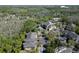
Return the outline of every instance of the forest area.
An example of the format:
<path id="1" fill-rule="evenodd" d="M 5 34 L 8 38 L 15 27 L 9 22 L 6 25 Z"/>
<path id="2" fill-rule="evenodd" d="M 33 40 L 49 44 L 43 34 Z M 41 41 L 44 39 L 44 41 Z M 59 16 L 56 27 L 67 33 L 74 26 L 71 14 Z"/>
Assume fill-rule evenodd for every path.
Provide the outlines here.
<path id="1" fill-rule="evenodd" d="M 20 53 L 23 49 L 24 51 L 23 44 L 24 40 L 27 36 L 25 35 L 30 32 L 37 32 L 39 31 L 38 27 L 40 24 L 45 23 L 53 19 L 54 18 L 62 18 L 58 21 L 61 23 L 63 24 L 61 25 L 65 25 L 66 23 L 67 27 L 65 28 L 64 27 L 64 31 L 66 29 L 66 30 L 75 32 L 78 36 L 79 34 L 79 6 L 66 6 L 69 8 L 61 8 L 61 6 L 1 6 L 0 9 L 0 53 Z M 56 38 L 55 37 L 55 33 L 53 36 L 53 33 L 49 32 L 50 33 L 46 33 L 49 31 L 45 30 L 42 32 L 42 36 L 43 34 L 47 39 L 49 43 L 46 45 L 43 46 L 47 49 L 43 52 L 48 53 L 54 53 L 57 46 L 58 47 L 63 45 L 68 46 L 74 46 L 76 50 L 79 50 L 79 42 L 77 43 L 73 40 L 72 39 L 74 38 L 67 38 L 67 42 L 63 44 Z M 75 28 L 72 28 L 71 24 L 75 24 Z M 37 50 L 34 51 L 37 52 Z M 64 33 L 63 31 L 62 33 Z M 68 27 L 69 26 L 71 27 Z"/>

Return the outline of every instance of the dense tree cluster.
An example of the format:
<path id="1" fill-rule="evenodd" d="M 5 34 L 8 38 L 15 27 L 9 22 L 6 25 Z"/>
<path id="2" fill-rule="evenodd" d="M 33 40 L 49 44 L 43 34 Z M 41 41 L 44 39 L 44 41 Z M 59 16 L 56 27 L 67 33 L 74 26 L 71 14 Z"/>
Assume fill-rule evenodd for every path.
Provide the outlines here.
<path id="1" fill-rule="evenodd" d="M 8 37 L 0 36 L 0 52 L 4 52 L 9 53 L 14 52 L 12 53 L 16 52 L 16 53 L 21 51 L 22 45 L 22 41 L 23 41 L 25 37 L 25 33 L 20 33 L 20 35 L 16 35 L 15 37 Z"/>

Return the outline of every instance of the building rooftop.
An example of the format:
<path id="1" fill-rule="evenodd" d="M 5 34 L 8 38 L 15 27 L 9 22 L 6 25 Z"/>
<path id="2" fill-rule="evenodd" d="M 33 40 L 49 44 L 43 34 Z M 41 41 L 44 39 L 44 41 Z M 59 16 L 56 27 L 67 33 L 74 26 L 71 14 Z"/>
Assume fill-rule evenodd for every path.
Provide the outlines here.
<path id="1" fill-rule="evenodd" d="M 23 42 L 23 47 L 26 48 L 32 48 L 36 46 L 37 42 L 37 34 L 34 32 L 31 33 L 30 31 L 28 34 L 27 32 L 27 39 L 26 37 L 24 44 Z"/>
<path id="2" fill-rule="evenodd" d="M 76 41 L 76 43 L 79 43 L 79 36 L 78 34 Z"/>
<path id="3" fill-rule="evenodd" d="M 38 40 L 39 38 L 39 42 L 41 45 L 45 45 L 47 42 L 44 37 L 39 37 Z"/>
<path id="4" fill-rule="evenodd" d="M 42 24 L 41 26 L 45 29 L 47 29 L 47 27 L 53 24 L 51 21 L 49 21 L 47 22 Z"/>
<path id="5" fill-rule="evenodd" d="M 39 36 L 41 37 L 38 37 L 36 32 L 31 32 L 27 33 L 27 39 L 26 37 L 24 44 L 23 42 L 23 47 L 26 48 L 32 48 L 36 47 L 38 43 L 41 45 L 45 45 L 47 41 L 46 42 L 45 37 Z"/>
<path id="6" fill-rule="evenodd" d="M 54 52 L 59 53 L 72 53 L 73 52 L 72 48 L 68 47 L 60 47 L 56 48 L 56 51 Z"/>
<path id="7" fill-rule="evenodd" d="M 75 32 L 69 31 L 66 30 L 64 33 L 63 37 L 75 39 L 77 38 L 77 34 Z"/>

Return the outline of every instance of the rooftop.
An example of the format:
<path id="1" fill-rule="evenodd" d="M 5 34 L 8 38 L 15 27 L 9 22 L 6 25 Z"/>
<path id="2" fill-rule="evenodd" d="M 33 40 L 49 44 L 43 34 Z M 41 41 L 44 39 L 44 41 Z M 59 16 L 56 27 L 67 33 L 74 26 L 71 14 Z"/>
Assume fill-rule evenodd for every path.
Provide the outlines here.
<path id="1" fill-rule="evenodd" d="M 72 48 L 68 47 L 58 47 L 55 52 L 58 53 L 72 53 L 72 51 L 73 53 Z"/>
<path id="2" fill-rule="evenodd" d="M 28 34 L 27 32 L 27 39 L 26 37 L 24 44 L 23 42 L 23 47 L 26 48 L 32 48 L 36 46 L 37 42 L 37 35 L 34 31 L 33 33 L 29 32 Z"/>
<path id="3" fill-rule="evenodd" d="M 47 42 L 44 37 L 39 37 L 38 40 L 39 38 L 39 42 L 41 45 L 45 45 Z"/>

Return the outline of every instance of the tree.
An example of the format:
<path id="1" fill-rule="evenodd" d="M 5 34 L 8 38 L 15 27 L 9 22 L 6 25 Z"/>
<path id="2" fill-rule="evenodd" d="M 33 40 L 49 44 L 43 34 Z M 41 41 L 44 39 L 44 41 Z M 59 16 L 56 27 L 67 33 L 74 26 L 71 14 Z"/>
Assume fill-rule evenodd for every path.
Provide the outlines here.
<path id="1" fill-rule="evenodd" d="M 75 31 L 78 35 L 79 33 L 79 26 L 76 26 Z"/>
<path id="2" fill-rule="evenodd" d="M 73 50 L 78 51 L 79 51 L 79 43 L 76 43 Z"/>
<path id="3" fill-rule="evenodd" d="M 19 34 L 15 36 L 12 37 L 0 36 L 0 52 L 1 52 L 12 53 L 10 52 L 14 53 L 16 52 L 16 53 L 21 51 L 22 46 L 22 42 L 25 38 L 25 33 L 23 32 L 22 34 L 21 32 L 19 36 Z"/>
<path id="4" fill-rule="evenodd" d="M 61 21 L 65 23 L 69 22 L 68 21 L 68 18 L 66 16 L 62 16 L 64 17 L 61 17 Z"/>
<path id="5" fill-rule="evenodd" d="M 23 30 L 27 32 L 29 32 L 33 30 L 35 30 L 35 28 L 37 25 L 37 23 L 32 20 L 28 20 L 24 23 L 24 27 Z"/>
<path id="6" fill-rule="evenodd" d="M 51 42 L 49 43 L 44 47 L 46 48 L 45 52 L 48 53 L 52 53 L 53 51 L 53 54 L 57 46 L 58 47 L 62 45 L 58 39 L 54 39 L 56 40 L 49 41 Z"/>
<path id="7" fill-rule="evenodd" d="M 72 39 L 69 39 L 67 44 L 69 45 L 67 46 L 73 46 L 77 43 Z"/>

